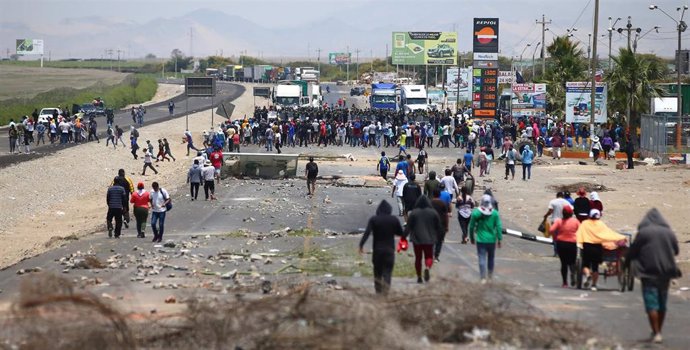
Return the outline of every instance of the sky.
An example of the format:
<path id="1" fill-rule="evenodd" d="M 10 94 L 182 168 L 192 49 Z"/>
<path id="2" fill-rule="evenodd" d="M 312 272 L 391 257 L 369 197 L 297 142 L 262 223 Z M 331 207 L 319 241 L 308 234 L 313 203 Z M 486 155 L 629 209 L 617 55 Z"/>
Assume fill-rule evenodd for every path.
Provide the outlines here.
<path id="1" fill-rule="evenodd" d="M 391 31 L 459 31 L 459 51 L 471 51 L 472 17 L 498 17 L 500 21 L 500 50 L 502 55 L 531 57 L 537 44 L 541 39 L 541 25 L 534 23 L 544 15 L 548 22 L 546 35 L 547 46 L 555 35 L 564 35 L 568 28 L 576 28 L 573 39 L 581 42 L 583 50 L 587 52 L 588 34 L 592 32 L 594 0 L 455 0 L 451 1 L 363 0 L 299 0 L 295 1 L 205 0 L 107 0 L 0 0 L 0 58 L 13 53 L 15 38 L 46 38 L 46 48 L 56 57 L 99 57 L 108 48 L 127 50 L 130 57 L 143 56 L 148 52 L 165 57 L 175 46 L 199 56 L 215 54 L 235 55 L 244 50 L 250 55 L 261 55 L 269 57 L 313 57 L 317 48 L 325 52 L 361 50 L 363 56 L 384 57 Z M 676 22 L 658 10 L 649 10 L 650 1 L 628 0 L 601 0 L 598 48 L 601 57 L 607 55 L 609 18 L 622 18 L 615 27 L 624 27 L 630 15 L 632 19 L 632 27 L 641 29 L 637 52 L 649 52 L 671 58 L 677 46 Z M 658 0 L 653 3 L 677 20 L 677 6 L 688 5 L 688 0 Z M 627 37 L 614 31 L 612 37 L 613 51 L 627 44 Z M 690 30 L 683 34 L 683 49 L 690 45 Z M 195 40 L 191 49 L 187 32 L 193 26 Z M 240 23 L 241 28 L 231 31 L 232 23 Z M 292 30 L 296 33 L 294 43 L 289 43 Z M 248 28 L 252 33 L 242 33 L 242 28 Z M 263 36 L 254 35 L 261 30 L 265 31 Z"/>

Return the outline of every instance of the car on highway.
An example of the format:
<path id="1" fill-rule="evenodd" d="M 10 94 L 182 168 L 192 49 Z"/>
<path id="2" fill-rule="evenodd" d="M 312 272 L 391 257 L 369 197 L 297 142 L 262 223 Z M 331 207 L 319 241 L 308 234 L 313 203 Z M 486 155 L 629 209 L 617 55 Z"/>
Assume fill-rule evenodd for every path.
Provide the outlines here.
<path id="1" fill-rule="evenodd" d="M 365 94 L 366 88 L 364 87 L 353 87 L 350 92 L 350 96 L 360 96 Z"/>
<path id="2" fill-rule="evenodd" d="M 106 117 L 106 111 L 103 105 L 104 104 L 96 105 L 92 103 L 87 103 L 80 106 L 75 106 L 79 108 L 74 108 L 73 109 L 73 114 L 79 113 L 83 113 L 84 116 L 88 118 L 93 117 Z M 74 112 L 75 109 L 78 111 Z"/>
<path id="3" fill-rule="evenodd" d="M 341 80 L 337 80 L 339 81 L 336 81 L 336 85 L 337 85 L 339 86 L 344 84 L 345 83 Z"/>
<path id="4" fill-rule="evenodd" d="M 437 46 L 432 48 L 428 49 L 427 53 L 429 57 L 452 57 L 455 53 L 454 49 L 449 45 L 447 44 L 438 44 Z"/>
<path id="5" fill-rule="evenodd" d="M 44 108 L 40 110 L 37 122 L 44 124 L 49 124 L 49 119 L 53 117 L 55 111 L 56 111 L 58 115 L 62 113 L 61 109 L 57 108 Z"/>

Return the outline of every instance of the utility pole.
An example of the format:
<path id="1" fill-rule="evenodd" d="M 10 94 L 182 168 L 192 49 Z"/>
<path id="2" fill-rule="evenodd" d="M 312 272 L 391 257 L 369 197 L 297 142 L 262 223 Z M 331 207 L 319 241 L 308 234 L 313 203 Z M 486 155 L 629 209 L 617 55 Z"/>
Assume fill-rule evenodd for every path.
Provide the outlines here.
<path id="1" fill-rule="evenodd" d="M 592 68 L 590 52 L 591 54 L 591 43 L 592 35 L 590 32 L 588 35 L 588 39 L 587 56 L 589 64 L 588 65 L 588 69 L 591 70 Z"/>
<path id="2" fill-rule="evenodd" d="M 541 47 L 542 69 L 542 76 L 545 72 L 545 38 L 546 26 L 547 24 L 551 24 L 553 22 L 550 20 L 546 21 L 545 19 L 545 15 L 542 15 L 542 19 L 541 21 L 537 20 L 535 20 L 536 24 L 541 24 L 542 26 L 542 34 Z"/>
<path id="3" fill-rule="evenodd" d="M 347 51 L 346 51 L 348 59 L 347 61 L 347 65 L 346 73 L 347 79 L 345 80 L 349 82 L 349 68 L 350 64 L 349 59 L 350 56 L 349 45 L 347 47 Z"/>
<path id="4" fill-rule="evenodd" d="M 617 23 L 621 19 L 619 16 L 613 24 L 611 24 L 612 17 L 608 17 L 609 21 L 608 33 L 609 45 L 608 44 L 609 50 L 608 58 L 609 64 L 609 71 L 612 70 L 612 34 L 615 29 L 614 28 Z"/>
<path id="5" fill-rule="evenodd" d="M 355 50 L 356 56 L 356 64 L 357 78 L 359 79 L 360 74 L 359 73 L 359 67 L 358 62 L 359 54 L 361 50 L 357 49 Z"/>
<path id="6" fill-rule="evenodd" d="M 190 56 L 193 57 L 194 57 L 193 52 L 193 29 L 194 28 L 190 27 Z"/>
<path id="7" fill-rule="evenodd" d="M 316 49 L 317 53 L 317 60 L 319 75 L 320 73 L 320 57 L 321 49 L 319 48 Z"/>
<path id="8" fill-rule="evenodd" d="M 631 16 L 628 16 L 628 20 L 626 26 L 626 28 L 619 28 L 617 29 L 618 33 L 622 33 L 624 31 L 628 32 L 627 33 L 627 46 L 628 50 L 632 50 L 631 47 L 631 34 L 633 31 L 637 33 L 641 33 L 641 28 L 633 28 L 631 21 Z"/>
<path id="9" fill-rule="evenodd" d="M 388 44 L 386 44 L 386 50 L 385 55 L 384 59 L 385 57 L 386 69 L 386 73 L 388 70 Z"/>
<path id="10" fill-rule="evenodd" d="M 591 76 L 591 93 L 590 100 L 591 104 L 590 113 L 590 135 L 595 135 L 594 130 L 595 117 L 596 107 L 596 81 L 594 71 L 596 69 L 597 47 L 598 28 L 599 6 L 599 0 L 595 0 L 593 28 L 593 35 L 595 39 L 593 42 L 592 49 L 591 65 L 592 69 L 590 72 Z"/>
<path id="11" fill-rule="evenodd" d="M 120 64 L 120 55 L 123 51 L 119 49 L 118 48 L 117 53 L 118 70 L 119 73 L 121 71 Z"/>

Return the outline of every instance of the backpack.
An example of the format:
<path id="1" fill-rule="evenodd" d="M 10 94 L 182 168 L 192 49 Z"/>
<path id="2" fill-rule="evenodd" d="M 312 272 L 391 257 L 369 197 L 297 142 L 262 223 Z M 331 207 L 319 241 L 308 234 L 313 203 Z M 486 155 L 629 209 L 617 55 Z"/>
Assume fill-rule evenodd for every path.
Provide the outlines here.
<path id="1" fill-rule="evenodd" d="M 380 170 L 385 171 L 387 171 L 389 168 L 390 163 L 389 159 L 385 156 L 382 156 L 379 162 L 379 166 Z"/>

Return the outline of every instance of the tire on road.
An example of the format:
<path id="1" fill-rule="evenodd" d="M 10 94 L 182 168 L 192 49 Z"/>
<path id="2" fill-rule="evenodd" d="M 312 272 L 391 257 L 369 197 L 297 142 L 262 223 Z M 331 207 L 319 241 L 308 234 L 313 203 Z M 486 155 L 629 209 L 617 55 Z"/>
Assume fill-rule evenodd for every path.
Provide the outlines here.
<path id="1" fill-rule="evenodd" d="M 520 139 L 515 143 L 514 147 L 517 151 L 517 160 L 521 160 L 522 156 L 522 152 L 527 144 L 531 148 L 529 149 L 536 153 L 536 147 L 534 143 L 529 139 Z"/>

